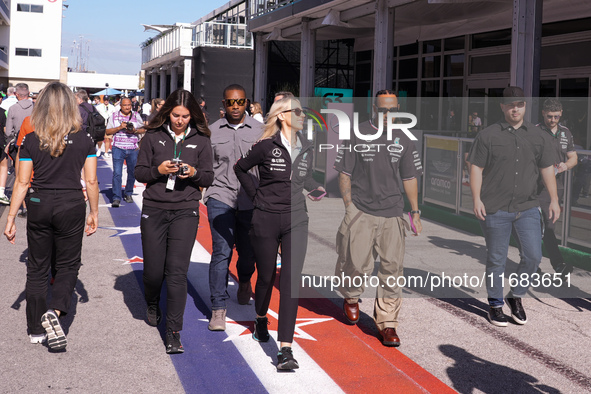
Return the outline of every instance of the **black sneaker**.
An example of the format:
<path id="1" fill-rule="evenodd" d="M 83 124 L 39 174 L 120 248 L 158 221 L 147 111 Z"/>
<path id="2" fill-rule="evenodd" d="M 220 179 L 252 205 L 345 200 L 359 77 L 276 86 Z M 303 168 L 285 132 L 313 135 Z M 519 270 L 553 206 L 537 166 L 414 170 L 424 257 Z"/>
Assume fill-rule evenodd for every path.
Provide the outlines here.
<path id="1" fill-rule="evenodd" d="M 149 305 L 147 309 L 147 322 L 150 326 L 154 326 L 154 327 L 160 324 L 162 318 L 162 314 L 160 309 L 158 305 Z"/>
<path id="2" fill-rule="evenodd" d="M 124 197 L 124 201 L 127 203 L 132 203 L 134 202 L 133 199 L 132 195 L 127 195 Z"/>
<path id="3" fill-rule="evenodd" d="M 20 210 L 17 214 L 18 217 L 22 218 L 26 218 L 27 216 L 27 209 L 24 209 L 24 208 Z"/>
<path id="4" fill-rule="evenodd" d="M 511 312 L 511 316 L 517 324 L 523 325 L 527 323 L 527 317 L 522 305 L 522 301 L 520 297 L 511 297 L 507 296 L 506 299 L 507 304 L 510 306 Z"/>
<path id="5" fill-rule="evenodd" d="M 253 335 L 253 339 L 260 342 L 265 342 L 269 341 L 270 337 L 268 331 L 267 325 L 269 324 L 267 317 L 259 318 L 258 316 L 255 320 L 255 323 Z"/>
<path id="6" fill-rule="evenodd" d="M 494 325 L 500 327 L 505 327 L 509 324 L 502 310 L 502 307 L 490 307 L 488 314 L 488 320 Z"/>
<path id="7" fill-rule="evenodd" d="M 282 347 L 280 351 L 277 355 L 278 361 L 277 370 L 289 370 L 298 369 L 299 365 L 297 361 L 293 356 L 292 349 L 291 347 Z"/>
<path id="8" fill-rule="evenodd" d="M 166 354 L 175 354 L 184 353 L 184 349 L 181 343 L 180 336 L 180 331 L 173 331 L 169 328 L 166 333 Z"/>
<path id="9" fill-rule="evenodd" d="M 120 205 L 120 200 L 113 200 L 112 204 L 112 208 L 118 208 Z"/>
<path id="10" fill-rule="evenodd" d="M 555 268 L 555 272 L 559 274 L 563 282 L 563 284 L 567 283 L 567 275 L 573 272 L 574 268 L 571 264 L 568 264 L 564 262 L 560 264 Z"/>
<path id="11" fill-rule="evenodd" d="M 67 345 L 67 339 L 63 330 L 60 324 L 58 315 L 53 309 L 49 309 L 46 313 L 42 315 L 41 321 L 42 325 L 46 331 L 47 335 L 47 339 L 48 347 L 54 350 L 59 350 L 64 349 Z"/>

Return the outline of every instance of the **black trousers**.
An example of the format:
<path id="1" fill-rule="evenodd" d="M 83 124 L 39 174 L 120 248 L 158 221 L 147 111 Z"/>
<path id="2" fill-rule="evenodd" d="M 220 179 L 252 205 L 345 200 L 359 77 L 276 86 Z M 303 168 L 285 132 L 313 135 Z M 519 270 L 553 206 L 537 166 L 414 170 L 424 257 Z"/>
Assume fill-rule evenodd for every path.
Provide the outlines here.
<path id="1" fill-rule="evenodd" d="M 159 304 L 163 281 L 166 279 L 167 287 L 167 301 L 166 328 L 175 331 L 182 331 L 184 311 L 187 297 L 187 274 L 190 262 L 190 257 L 196 238 L 199 219 L 198 206 L 193 209 L 165 210 L 144 205 L 140 224 L 144 265 L 143 279 L 145 290 L 145 298 L 148 306 Z"/>
<path id="2" fill-rule="evenodd" d="M 52 287 L 52 297 L 48 308 L 59 310 L 64 315 L 68 313 L 81 262 L 81 253 L 86 211 L 86 205 L 81 190 L 40 190 L 27 195 L 27 206 L 28 210 L 27 221 L 28 256 L 26 290 L 26 302 L 27 325 L 30 334 L 42 334 L 46 332 L 41 324 L 41 317 L 48 309 L 47 301 L 48 277 L 50 267 L 54 258 L 55 281 Z"/>
<path id="3" fill-rule="evenodd" d="M 308 217 L 305 211 L 281 213 L 272 213 L 255 209 L 253 215 L 250 236 L 255 255 L 257 271 L 257 280 L 255 290 L 255 311 L 260 316 L 266 316 L 269 306 L 276 275 L 276 262 L 279 244 L 281 243 L 282 252 L 281 257 L 281 269 L 279 281 L 280 298 L 278 332 L 278 342 L 293 342 L 293 338 L 298 307 L 298 295 L 303 265 L 307 248 L 308 230 Z"/>

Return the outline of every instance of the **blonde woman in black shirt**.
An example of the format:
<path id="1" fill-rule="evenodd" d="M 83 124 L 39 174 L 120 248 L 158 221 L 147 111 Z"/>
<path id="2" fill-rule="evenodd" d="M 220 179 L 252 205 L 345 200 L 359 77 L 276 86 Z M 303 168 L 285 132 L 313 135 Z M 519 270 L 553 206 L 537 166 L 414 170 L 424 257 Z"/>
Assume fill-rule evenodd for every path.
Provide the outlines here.
<path id="1" fill-rule="evenodd" d="M 31 343 L 43 343 L 46 339 L 51 349 L 62 349 L 66 347 L 67 340 L 59 320 L 68 312 L 81 263 L 81 252 L 86 212 L 85 200 L 80 181 L 80 172 L 84 169 L 90 212 L 86 221 L 86 235 L 94 234 L 98 226 L 98 184 L 96 176 L 97 159 L 93 140 L 88 134 L 81 132 L 81 118 L 74 95 L 66 85 L 54 81 L 47 85 L 40 94 L 31 117 L 31 123 L 35 131 L 24 138 L 19 151 L 19 169 L 4 234 L 11 243 L 15 243 L 16 231 L 15 216 L 25 197 L 28 209 L 27 226 L 28 255 L 26 293 L 27 324 Z M 52 252 L 55 256 L 55 278 L 52 290 L 52 298 L 48 305 L 46 300 L 49 268 L 51 264 Z M 29 190 L 29 181 L 34 170 L 34 175 Z"/>
<path id="2" fill-rule="evenodd" d="M 298 307 L 297 296 L 300 284 L 300 278 L 307 248 L 308 226 L 308 218 L 303 190 L 324 189 L 312 178 L 313 146 L 311 142 L 304 138 L 300 131 L 303 127 L 305 116 L 298 100 L 291 98 L 283 98 L 273 104 L 268 115 L 263 135 L 247 155 L 239 160 L 234 167 L 237 176 L 246 193 L 253 201 L 255 207 L 253 215 L 250 236 L 256 259 L 257 275 L 255 306 L 257 314 L 253 338 L 258 341 L 265 342 L 269 340 L 267 312 L 269 305 L 276 274 L 276 258 L 280 242 L 282 249 L 282 264 L 280 278 L 280 298 L 278 336 L 281 349 L 278 354 L 277 370 L 289 370 L 300 368 L 291 350 Z M 258 166 L 260 181 L 258 188 L 247 172 L 254 166 Z"/>

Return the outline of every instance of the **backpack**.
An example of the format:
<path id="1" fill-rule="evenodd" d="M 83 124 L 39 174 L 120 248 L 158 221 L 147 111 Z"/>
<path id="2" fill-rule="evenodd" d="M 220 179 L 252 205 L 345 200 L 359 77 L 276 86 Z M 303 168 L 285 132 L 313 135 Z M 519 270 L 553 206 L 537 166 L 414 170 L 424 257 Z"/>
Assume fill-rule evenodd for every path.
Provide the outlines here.
<path id="1" fill-rule="evenodd" d="M 82 107 L 86 111 L 88 112 L 87 123 L 87 133 L 91 136 L 95 143 L 99 142 L 104 140 L 106 130 L 105 119 L 94 107 L 91 113 L 86 108 Z"/>

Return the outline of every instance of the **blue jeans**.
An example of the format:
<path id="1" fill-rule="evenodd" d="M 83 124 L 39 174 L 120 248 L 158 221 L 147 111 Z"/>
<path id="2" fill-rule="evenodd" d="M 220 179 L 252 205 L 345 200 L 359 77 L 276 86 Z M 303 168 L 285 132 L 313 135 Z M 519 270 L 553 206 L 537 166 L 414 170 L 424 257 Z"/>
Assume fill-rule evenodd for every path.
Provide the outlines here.
<path id="1" fill-rule="evenodd" d="M 226 302 L 229 298 L 227 287 L 229 272 L 229 267 L 235 245 L 238 253 L 237 269 L 240 282 L 248 282 L 254 272 L 255 266 L 254 252 L 250 243 L 249 234 L 253 210 L 236 210 L 226 204 L 210 197 L 206 203 L 212 238 L 212 253 L 209 271 L 209 280 L 212 306 L 212 310 L 226 308 Z"/>
<path id="2" fill-rule="evenodd" d="M 124 161 L 127 161 L 127 179 L 125 189 L 125 195 L 132 195 L 135 181 L 135 168 L 137 161 L 139 150 L 131 150 L 121 149 L 114 146 L 112 148 L 113 170 L 112 186 L 113 196 L 113 201 L 117 200 L 121 201 L 122 197 L 122 174 Z"/>
<path id="3" fill-rule="evenodd" d="M 530 282 L 529 276 L 536 272 L 541 261 L 542 255 L 542 248 L 541 219 L 539 208 L 535 207 L 522 212 L 509 213 L 500 210 L 493 214 L 487 214 L 484 221 L 479 221 L 484 234 L 487 248 L 486 275 L 486 281 L 489 305 L 493 307 L 498 307 L 504 305 L 503 295 L 506 259 L 512 230 L 518 239 L 520 250 L 521 259 L 516 272 L 518 283 L 510 289 L 513 297 L 524 297 L 529 287 L 522 285 Z M 523 278 L 528 280 L 521 280 Z"/>

